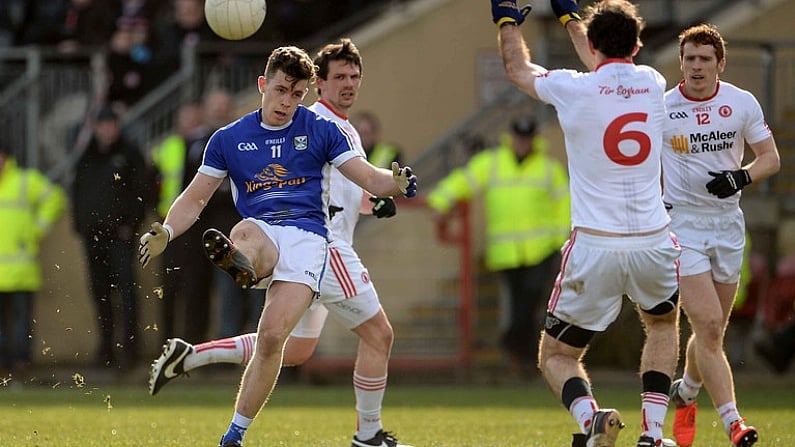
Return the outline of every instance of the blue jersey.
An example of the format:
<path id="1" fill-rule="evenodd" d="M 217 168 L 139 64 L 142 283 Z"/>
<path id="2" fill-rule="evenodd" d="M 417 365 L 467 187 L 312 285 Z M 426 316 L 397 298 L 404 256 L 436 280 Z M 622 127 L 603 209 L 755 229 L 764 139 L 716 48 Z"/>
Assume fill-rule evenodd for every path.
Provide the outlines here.
<path id="1" fill-rule="evenodd" d="M 336 167 L 358 155 L 350 138 L 334 123 L 299 105 L 291 122 L 281 128 L 273 128 L 261 123 L 261 109 L 248 114 L 215 132 L 208 141 L 199 172 L 217 178 L 230 177 L 234 202 L 238 211 L 243 218 L 255 218 L 272 225 L 294 226 L 328 238 L 326 214 L 329 178 L 331 163 Z"/>

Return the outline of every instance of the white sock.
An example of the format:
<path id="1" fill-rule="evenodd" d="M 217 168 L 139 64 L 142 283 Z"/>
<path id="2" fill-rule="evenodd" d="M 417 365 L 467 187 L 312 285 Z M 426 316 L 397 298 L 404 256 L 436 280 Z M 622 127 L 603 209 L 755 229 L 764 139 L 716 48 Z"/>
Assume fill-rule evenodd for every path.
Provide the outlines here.
<path id="1" fill-rule="evenodd" d="M 730 433 L 730 427 L 731 423 L 741 419 L 740 415 L 735 402 L 729 402 L 717 408 L 717 410 L 722 420 L 726 433 Z"/>
<path id="2" fill-rule="evenodd" d="M 247 364 L 253 354 L 257 336 L 255 332 L 234 337 L 216 340 L 195 345 L 192 353 L 186 356 L 184 363 L 184 370 L 189 371 L 202 366 L 218 363 L 222 363 Z"/>
<path id="3" fill-rule="evenodd" d="M 237 412 L 235 412 L 233 417 L 232 422 L 240 427 L 245 428 L 247 429 L 251 424 L 254 420 L 252 418 L 248 418 L 242 415 Z"/>
<path id="4" fill-rule="evenodd" d="M 574 400 L 568 410 L 578 423 L 583 434 L 587 434 L 589 430 L 592 419 L 595 412 L 598 411 L 599 407 L 593 396 L 587 395 Z"/>
<path id="5" fill-rule="evenodd" d="M 664 421 L 669 401 L 669 397 L 667 394 L 650 392 L 644 392 L 642 395 L 642 417 L 641 426 L 643 435 L 652 437 L 656 441 L 661 440 L 663 436 L 663 431 Z"/>
<path id="6" fill-rule="evenodd" d="M 356 435 L 357 439 L 364 441 L 368 440 L 374 437 L 377 432 L 382 429 L 381 416 L 382 403 L 387 382 L 387 376 L 376 378 L 363 377 L 354 370 L 353 379 L 353 383 L 356 400 L 357 422 L 357 431 Z"/>
<path id="7" fill-rule="evenodd" d="M 682 398 L 689 404 L 695 401 L 702 386 L 703 382 L 696 381 L 692 377 L 685 372 L 683 376 L 682 382 L 679 388 L 679 393 Z"/>
<path id="8" fill-rule="evenodd" d="M 229 440 L 238 441 L 238 443 L 242 443 L 244 437 L 245 437 L 247 429 L 253 420 L 242 415 L 237 412 L 235 412 L 231 423 L 226 433 L 221 439 L 222 443 Z"/>

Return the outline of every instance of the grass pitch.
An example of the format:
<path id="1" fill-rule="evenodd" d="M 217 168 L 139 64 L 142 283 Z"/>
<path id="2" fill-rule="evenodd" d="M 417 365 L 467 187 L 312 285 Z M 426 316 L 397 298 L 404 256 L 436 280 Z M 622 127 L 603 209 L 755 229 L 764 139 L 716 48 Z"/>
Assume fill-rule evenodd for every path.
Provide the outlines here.
<path id="1" fill-rule="evenodd" d="M 49 387 L 0 387 L 0 445 L 17 447 L 196 446 L 215 447 L 231 419 L 236 388 L 234 383 L 210 386 L 179 378 L 154 397 L 148 395 L 145 386 L 91 386 L 79 383 Z M 400 439 L 417 447 L 450 446 L 472 447 L 569 446 L 576 426 L 568 413 L 542 384 L 502 387 L 468 386 L 415 386 L 393 385 L 387 390 L 383 415 L 385 428 L 395 432 Z M 278 388 L 248 432 L 245 447 L 284 446 L 298 447 L 349 446 L 355 427 L 354 397 L 350 386 L 324 386 L 286 385 Z M 795 446 L 795 392 L 791 381 L 739 385 L 737 391 L 742 413 L 760 432 L 759 446 Z M 618 442 L 619 446 L 634 446 L 639 432 L 639 385 L 631 381 L 595 389 L 595 393 L 602 406 L 619 408 L 627 425 Z M 696 446 L 730 446 L 715 411 L 704 392 L 700 401 Z M 667 418 L 666 434 L 670 437 L 671 409 Z"/>

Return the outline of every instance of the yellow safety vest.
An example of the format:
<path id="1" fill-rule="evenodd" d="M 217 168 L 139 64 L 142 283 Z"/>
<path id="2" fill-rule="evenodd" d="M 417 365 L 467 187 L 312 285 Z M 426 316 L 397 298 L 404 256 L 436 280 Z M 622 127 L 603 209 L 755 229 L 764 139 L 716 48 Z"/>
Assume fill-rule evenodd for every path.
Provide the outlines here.
<path id="1" fill-rule="evenodd" d="M 165 139 L 158 147 L 153 150 L 152 155 L 153 160 L 160 174 L 160 195 L 158 201 L 157 210 L 160 216 L 165 217 L 171 205 L 182 191 L 183 187 L 184 166 L 187 149 L 184 139 L 178 135 L 172 135 Z"/>
<path id="2" fill-rule="evenodd" d="M 469 200 L 482 194 L 484 204 L 486 240 L 486 267 L 493 271 L 537 264 L 559 249 L 568 236 L 570 228 L 570 201 L 567 175 L 562 165 L 545 154 L 546 141 L 536 137 L 533 151 L 520 164 L 508 144 L 476 154 L 465 166 L 454 170 L 436 186 L 427 199 L 429 206 L 441 212 L 447 212 L 459 201 Z"/>
<path id="3" fill-rule="evenodd" d="M 383 168 L 390 169 L 392 161 L 396 160 L 399 152 L 397 148 L 388 144 L 379 142 L 375 144 L 372 150 L 368 156 L 368 161 L 375 166 Z"/>
<path id="4" fill-rule="evenodd" d="M 37 259 L 41 241 L 61 215 L 66 205 L 66 196 L 63 190 L 38 171 L 21 169 L 12 158 L 8 158 L 0 174 L 0 220 L 2 227 L 0 234 L 0 292 L 28 291 L 32 292 L 40 289 L 42 282 L 41 268 Z"/>

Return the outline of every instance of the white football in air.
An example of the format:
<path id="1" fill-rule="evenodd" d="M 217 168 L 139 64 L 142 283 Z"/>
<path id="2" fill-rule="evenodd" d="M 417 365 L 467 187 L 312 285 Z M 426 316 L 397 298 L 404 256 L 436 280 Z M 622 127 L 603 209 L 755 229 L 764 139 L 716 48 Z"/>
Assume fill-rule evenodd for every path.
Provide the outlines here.
<path id="1" fill-rule="evenodd" d="M 261 27 L 266 15 L 267 6 L 265 0 L 205 0 L 204 10 L 207 23 L 214 33 L 227 40 L 241 40 L 251 36 Z"/>

